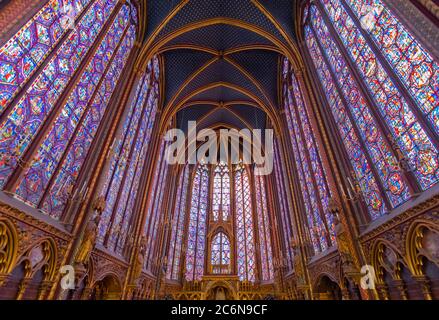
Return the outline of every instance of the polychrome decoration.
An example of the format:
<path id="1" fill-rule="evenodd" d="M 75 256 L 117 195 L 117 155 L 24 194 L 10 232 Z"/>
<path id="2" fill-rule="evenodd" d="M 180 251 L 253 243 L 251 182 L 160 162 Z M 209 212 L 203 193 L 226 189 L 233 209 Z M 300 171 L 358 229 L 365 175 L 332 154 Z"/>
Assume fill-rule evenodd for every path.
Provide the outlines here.
<path id="1" fill-rule="evenodd" d="M 82 173 L 83 166 L 109 106 L 113 93 L 127 61 L 136 37 L 136 11 L 130 4 L 118 5 L 116 0 L 77 0 L 65 1 L 53 0 L 48 2 L 0 49 L 0 188 L 29 205 L 57 220 L 65 220 L 66 205 L 80 201 L 85 191 Z M 70 23 L 66 22 L 64 5 L 74 9 Z"/>
<path id="2" fill-rule="evenodd" d="M 369 211 L 370 220 L 375 220 L 406 202 L 414 195 L 426 190 L 437 184 L 439 177 L 439 164 L 437 144 L 438 139 L 439 73 L 438 63 L 413 36 L 403 23 L 379 0 L 319 0 L 310 6 L 304 30 L 307 47 L 329 107 L 352 167 L 351 186 L 350 194 L 357 184 Z"/>

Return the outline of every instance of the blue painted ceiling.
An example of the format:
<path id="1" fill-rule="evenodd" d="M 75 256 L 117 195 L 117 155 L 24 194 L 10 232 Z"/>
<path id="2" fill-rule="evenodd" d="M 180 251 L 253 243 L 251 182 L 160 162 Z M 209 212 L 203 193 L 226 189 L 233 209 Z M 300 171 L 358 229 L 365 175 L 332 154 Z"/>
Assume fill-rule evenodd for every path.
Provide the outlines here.
<path id="1" fill-rule="evenodd" d="M 279 108 L 278 93 L 279 62 L 282 56 L 278 44 L 287 46 L 289 42 L 295 41 L 294 28 L 294 13 L 297 1 L 290 0 L 151 0 L 147 2 L 147 31 L 145 40 L 153 45 L 157 44 L 164 61 L 165 96 L 163 100 L 165 109 L 186 107 L 177 113 L 177 125 L 182 127 L 187 120 L 201 120 L 210 126 L 220 122 L 226 122 L 234 126 L 242 126 L 248 125 L 263 129 L 266 124 L 266 114 L 257 105 L 263 105 Z M 230 104 L 234 105 L 226 108 L 218 107 Z"/>

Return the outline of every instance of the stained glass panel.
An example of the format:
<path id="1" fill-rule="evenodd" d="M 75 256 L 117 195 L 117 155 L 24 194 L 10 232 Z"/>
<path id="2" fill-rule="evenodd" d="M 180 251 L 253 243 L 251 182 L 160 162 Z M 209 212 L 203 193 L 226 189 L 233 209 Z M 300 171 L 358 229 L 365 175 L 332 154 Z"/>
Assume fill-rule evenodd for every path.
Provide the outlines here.
<path id="1" fill-rule="evenodd" d="M 237 255 L 237 259 L 238 275 L 241 281 L 255 281 L 256 265 L 253 214 L 251 196 L 251 191 L 248 174 L 246 169 L 242 164 L 238 164 L 235 169 L 234 181 L 235 191 L 235 209 L 236 231 Z"/>
<path id="2" fill-rule="evenodd" d="M 230 273 L 231 269 L 231 248 L 230 241 L 227 235 L 223 232 L 219 232 L 212 238 L 211 258 L 212 272 L 215 274 L 226 274 Z"/>
<path id="3" fill-rule="evenodd" d="M 192 186 L 192 191 L 189 224 L 186 258 L 185 277 L 187 281 L 201 280 L 201 278 L 204 273 L 204 265 L 205 243 L 207 228 L 207 207 L 209 192 L 209 170 L 207 165 L 199 164 L 197 168 Z"/>

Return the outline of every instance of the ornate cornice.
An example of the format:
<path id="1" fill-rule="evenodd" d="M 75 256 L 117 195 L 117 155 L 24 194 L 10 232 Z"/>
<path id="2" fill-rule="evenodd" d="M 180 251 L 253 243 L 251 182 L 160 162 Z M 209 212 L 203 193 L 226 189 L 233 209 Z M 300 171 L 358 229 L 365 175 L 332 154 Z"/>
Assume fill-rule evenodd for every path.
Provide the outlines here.
<path id="1" fill-rule="evenodd" d="M 439 195 L 436 195 L 431 198 L 417 205 L 394 217 L 378 226 L 374 229 L 360 236 L 360 242 L 363 243 L 367 242 L 379 236 L 393 228 L 408 221 L 413 219 L 429 210 L 439 207 Z"/>
<path id="2" fill-rule="evenodd" d="M 61 239 L 65 241 L 69 241 L 72 236 L 70 233 L 61 230 L 52 225 L 49 224 L 20 210 L 2 202 L 0 202 L 0 213 L 4 214 L 14 220 L 17 220 L 42 231 L 50 235 Z"/>

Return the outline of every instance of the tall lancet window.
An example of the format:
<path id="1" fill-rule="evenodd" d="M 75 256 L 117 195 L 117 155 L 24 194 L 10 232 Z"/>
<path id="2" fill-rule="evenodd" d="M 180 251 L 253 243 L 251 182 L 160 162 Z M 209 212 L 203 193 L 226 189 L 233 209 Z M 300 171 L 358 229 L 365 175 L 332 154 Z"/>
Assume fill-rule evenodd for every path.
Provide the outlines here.
<path id="1" fill-rule="evenodd" d="M 189 167 L 187 164 L 180 174 L 174 212 L 172 220 L 172 224 L 170 244 L 168 257 L 167 278 L 173 280 L 180 280 L 180 272 L 181 266 L 180 262 L 181 258 L 183 243 L 183 239 L 185 228 L 187 202 L 189 181 Z"/>
<path id="2" fill-rule="evenodd" d="M 84 194 L 81 186 L 77 185 L 84 164 L 128 57 L 136 36 L 136 10 L 128 3 L 119 6 L 117 0 L 95 1 L 69 1 L 74 9 L 71 13 L 71 24 L 65 25 L 63 9 L 58 1 L 49 1 L 16 35 L 0 48 L 0 188 L 15 194 L 17 198 L 57 219 L 62 219 L 66 204 Z"/>
<path id="3" fill-rule="evenodd" d="M 230 240 L 226 234 L 222 232 L 218 232 L 213 238 L 211 244 L 211 259 L 212 273 L 217 274 L 229 274 L 231 271 L 231 247 Z"/>
<path id="4" fill-rule="evenodd" d="M 436 184 L 439 178 L 438 145 L 438 123 L 437 111 L 439 99 L 437 92 L 439 77 L 438 64 L 406 28 L 381 1 L 320 0 L 310 6 L 308 17 L 305 24 L 305 35 L 307 46 L 340 135 L 351 163 L 355 180 L 353 189 L 358 185 L 367 204 L 371 219 L 375 219 L 405 202 L 414 194 L 427 189 Z"/>
<path id="5" fill-rule="evenodd" d="M 295 75 L 289 71 L 290 66 L 287 60 L 285 60 L 284 67 L 284 94 L 285 112 L 294 154 L 295 163 L 298 176 L 310 234 L 314 249 L 316 253 L 327 250 L 332 245 L 335 240 L 332 218 L 328 210 L 328 205 L 330 193 L 321 159 L 320 153 L 311 124 L 309 111 L 305 103 L 301 87 Z"/>
<path id="6" fill-rule="evenodd" d="M 138 84 L 130 106 L 126 111 L 124 123 L 119 128 L 117 137 L 111 147 L 108 163 L 100 193 L 106 200 L 106 206 L 101 218 L 99 225 L 98 242 L 111 250 L 121 253 L 128 234 L 134 206 L 138 193 L 140 178 L 143 172 L 152 131 L 155 120 L 157 107 L 158 83 L 154 71 L 159 65 L 151 60 L 145 75 L 141 77 Z"/>
<path id="7" fill-rule="evenodd" d="M 163 138 L 159 152 L 159 156 L 154 175 L 153 186 L 151 191 L 151 195 L 146 213 L 146 220 L 144 230 L 144 234 L 147 240 L 146 244 L 145 261 L 146 269 L 150 269 L 154 266 L 154 262 L 157 252 L 159 224 L 165 214 L 165 208 L 163 207 L 164 197 L 166 192 L 169 165 L 166 159 L 165 154 L 167 143 Z"/>
<path id="8" fill-rule="evenodd" d="M 276 140 L 274 146 L 274 170 L 276 185 L 277 194 L 278 198 L 281 221 L 284 240 L 284 248 L 288 271 L 292 271 L 294 258 L 293 253 L 291 246 L 291 242 L 293 239 L 293 228 L 292 217 L 289 208 L 289 196 L 287 193 L 288 188 L 286 188 L 285 181 L 285 168 L 283 165 L 282 158 L 280 153 L 278 140 Z"/>
<path id="9" fill-rule="evenodd" d="M 212 202 L 212 206 L 213 216 L 214 221 L 225 221 L 229 219 L 230 213 L 230 171 L 227 163 L 221 162 L 216 166 L 214 170 Z"/>
<path id="10" fill-rule="evenodd" d="M 270 281 L 274 279 L 273 258 L 271 235 L 271 228 L 268 209 L 267 198 L 265 184 L 265 176 L 254 176 L 255 184 L 255 192 L 257 211 L 258 230 L 259 242 L 259 248 L 261 264 L 261 273 L 263 281 Z"/>
<path id="11" fill-rule="evenodd" d="M 255 247 L 254 227 L 253 218 L 253 212 L 251 196 L 251 190 L 248 173 L 246 167 L 240 164 L 235 167 L 234 174 L 235 198 L 235 217 L 236 223 L 237 259 L 238 275 L 241 281 L 255 281 L 256 268 Z"/>
<path id="12" fill-rule="evenodd" d="M 186 255 L 186 270 L 185 277 L 187 281 L 201 280 L 204 273 L 205 263 L 206 239 L 207 221 L 209 186 L 209 175 L 210 175 L 208 166 L 204 164 L 199 164 L 196 169 L 192 186 L 191 203 L 188 232 L 187 248 Z"/>

